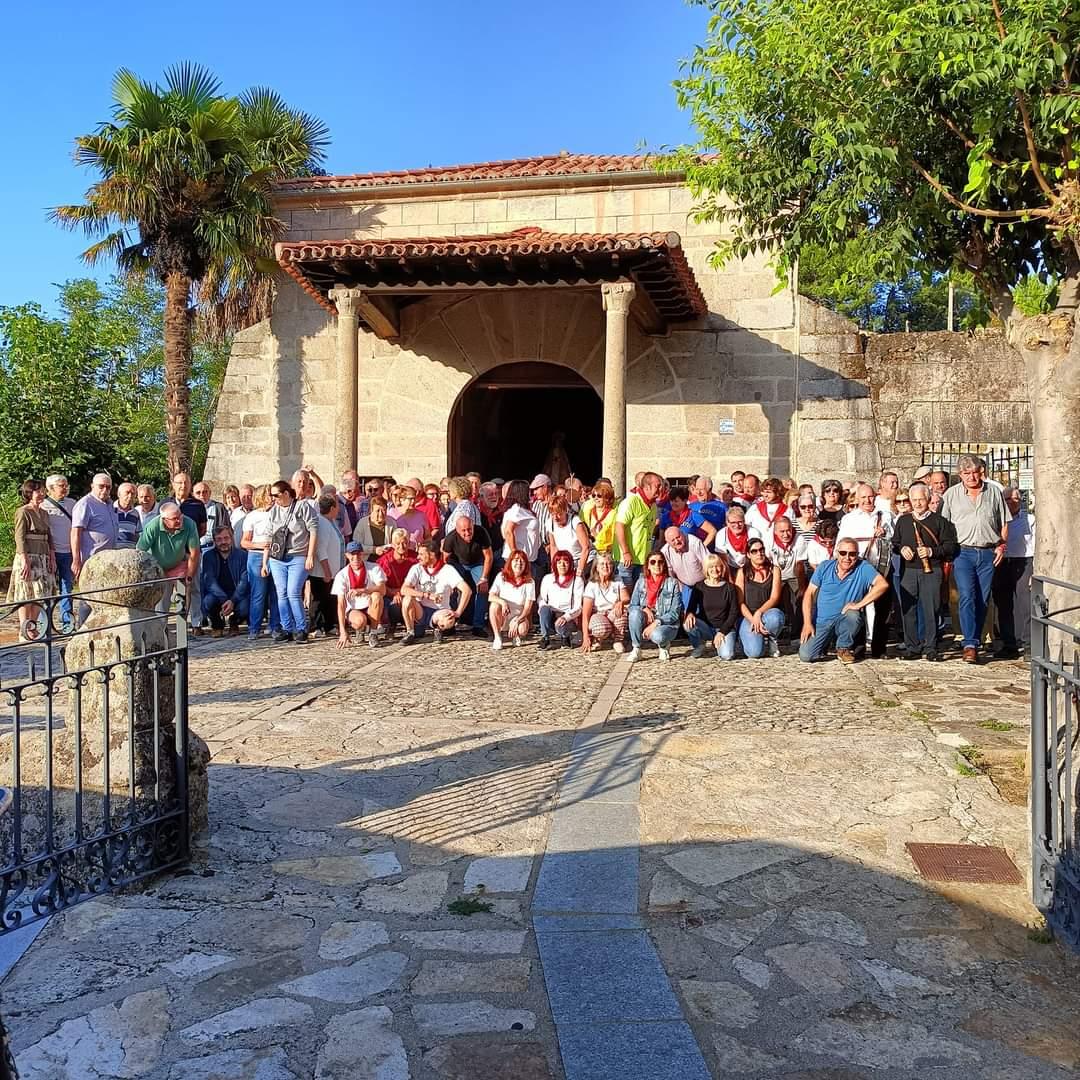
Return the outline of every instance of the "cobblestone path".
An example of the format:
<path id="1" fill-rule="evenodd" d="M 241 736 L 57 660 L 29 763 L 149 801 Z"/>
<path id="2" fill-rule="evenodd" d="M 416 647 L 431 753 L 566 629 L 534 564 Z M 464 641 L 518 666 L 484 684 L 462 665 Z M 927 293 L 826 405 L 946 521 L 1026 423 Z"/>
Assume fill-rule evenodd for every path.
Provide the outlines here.
<path id="1" fill-rule="evenodd" d="M 191 724 L 212 746 L 210 826 L 189 874 L 160 880 L 144 891 L 93 901 L 52 920 L 0 987 L 23 1080 L 595 1080 L 750 1076 L 770 1080 L 1033 1080 L 1061 1076 L 1080 1063 L 1080 962 L 1027 933 L 1034 916 L 1022 887 L 937 887 L 919 879 L 904 848 L 905 840 L 1001 843 L 1026 870 L 1022 769 L 1027 726 L 1026 669 L 1019 664 L 800 665 L 794 657 L 748 662 L 693 661 L 677 646 L 671 663 L 618 664 L 612 654 L 540 653 L 533 646 L 494 653 L 477 641 L 339 652 L 325 641 L 302 648 L 200 640 L 191 649 Z"/>

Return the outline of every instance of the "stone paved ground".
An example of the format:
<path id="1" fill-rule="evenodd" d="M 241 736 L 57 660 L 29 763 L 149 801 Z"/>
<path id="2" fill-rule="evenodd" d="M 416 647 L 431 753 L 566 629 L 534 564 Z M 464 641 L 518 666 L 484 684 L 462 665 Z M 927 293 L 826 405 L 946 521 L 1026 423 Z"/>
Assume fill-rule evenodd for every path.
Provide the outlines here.
<path id="1" fill-rule="evenodd" d="M 303 648 L 199 641 L 192 647 L 191 724 L 212 746 L 210 827 L 190 874 L 159 881 L 146 891 L 90 902 L 51 922 L 1 987 L 23 1080 L 405 1080 L 588 1080 L 609 1074 L 565 1039 L 560 1050 L 529 910 L 545 850 L 567 851 L 549 840 L 552 807 L 582 724 L 626 743 L 640 779 L 640 912 L 711 1074 L 791 1080 L 1008 1079 L 1058 1077 L 1080 1063 L 1080 962 L 1028 938 L 1034 916 L 1023 887 L 935 887 L 919 879 L 903 847 L 905 840 L 999 842 L 1027 869 L 1022 777 L 1027 725 L 1026 669 L 1018 663 L 970 669 L 957 664 L 800 665 L 794 657 L 748 662 L 691 661 L 680 646 L 667 666 L 648 653 L 620 687 L 613 654 L 539 653 L 532 646 L 496 654 L 471 639 L 434 647 L 336 650 L 326 641 Z M 466 916 L 448 907 L 463 896 L 491 909 Z M 583 845 L 599 858 L 616 842 L 599 833 Z M 595 797 L 570 783 L 559 804 Z"/>

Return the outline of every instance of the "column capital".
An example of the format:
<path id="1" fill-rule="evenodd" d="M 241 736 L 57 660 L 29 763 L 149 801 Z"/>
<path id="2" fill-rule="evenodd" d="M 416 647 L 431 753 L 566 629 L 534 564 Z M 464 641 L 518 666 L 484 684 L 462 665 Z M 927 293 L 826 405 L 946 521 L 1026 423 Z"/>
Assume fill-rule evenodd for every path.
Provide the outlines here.
<path id="1" fill-rule="evenodd" d="M 624 315 L 628 314 L 630 306 L 636 291 L 635 285 L 631 282 L 611 282 L 600 285 L 604 310 Z"/>
<path id="2" fill-rule="evenodd" d="M 351 288 L 339 285 L 328 291 L 328 298 L 335 304 L 339 316 L 358 317 L 359 313 L 359 303 L 364 295 L 363 289 Z"/>

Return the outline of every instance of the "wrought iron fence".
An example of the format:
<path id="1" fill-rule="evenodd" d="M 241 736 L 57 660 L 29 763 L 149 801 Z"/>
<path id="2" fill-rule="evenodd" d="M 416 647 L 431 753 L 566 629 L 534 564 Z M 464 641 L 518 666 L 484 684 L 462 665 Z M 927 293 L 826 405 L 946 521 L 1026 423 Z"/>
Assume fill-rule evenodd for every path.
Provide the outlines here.
<path id="1" fill-rule="evenodd" d="M 0 647 L 0 780 L 7 806 L 0 805 L 0 935 L 86 900 L 188 862 L 190 846 L 187 779 L 188 728 L 187 633 L 183 614 L 162 614 L 127 606 L 138 602 L 130 586 L 82 591 L 70 599 L 89 608 L 90 615 L 81 628 L 64 631 L 59 616 L 69 598 L 51 595 L 34 602 L 40 611 L 38 638 Z M 2 604 L 0 618 L 13 613 L 16 605 Z"/>
<path id="2" fill-rule="evenodd" d="M 1032 886 L 1034 903 L 1043 911 L 1055 935 L 1075 950 L 1080 950 L 1080 823 L 1077 804 L 1077 774 L 1073 765 L 1080 728 L 1080 586 L 1037 575 L 1032 580 L 1032 709 L 1031 744 Z"/>
<path id="3" fill-rule="evenodd" d="M 921 464 L 934 466 L 955 475 L 957 471 L 957 461 L 962 455 L 973 454 L 984 459 L 987 464 L 987 475 L 1006 486 L 1019 487 L 1023 493 L 1030 492 L 1033 486 L 1033 447 L 1029 444 L 996 444 L 972 442 L 935 442 L 921 444 Z"/>

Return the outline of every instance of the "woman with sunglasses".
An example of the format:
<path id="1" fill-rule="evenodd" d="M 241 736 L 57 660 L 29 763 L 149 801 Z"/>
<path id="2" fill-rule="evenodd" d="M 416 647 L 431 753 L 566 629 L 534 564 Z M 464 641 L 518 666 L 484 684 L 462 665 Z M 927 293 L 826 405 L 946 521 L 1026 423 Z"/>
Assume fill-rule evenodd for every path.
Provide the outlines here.
<path id="1" fill-rule="evenodd" d="M 647 639 L 657 645 L 660 661 L 670 660 L 670 644 L 678 632 L 682 614 L 682 588 L 678 580 L 670 575 L 668 564 L 662 552 L 654 551 L 647 556 L 644 571 L 635 584 L 631 596 L 628 620 L 631 648 L 623 659 L 631 663 L 640 659 L 642 643 Z"/>
<path id="2" fill-rule="evenodd" d="M 817 502 L 812 491 L 808 492 L 800 491 L 795 507 L 796 513 L 794 520 L 795 533 L 800 549 L 804 550 L 809 541 L 816 535 L 817 525 L 819 520 Z"/>
<path id="3" fill-rule="evenodd" d="M 844 499 L 844 488 L 840 481 L 833 479 L 826 479 L 822 486 L 822 504 L 818 513 L 819 519 L 833 521 L 838 524 L 845 512 Z"/>
<path id="4" fill-rule="evenodd" d="M 282 479 L 270 486 L 274 503 L 269 515 L 267 529 L 271 538 L 279 529 L 286 528 L 286 550 L 284 558 L 269 558 L 269 543 L 262 553 L 261 576 L 272 578 L 277 595 L 281 630 L 273 636 L 275 641 L 307 642 L 307 612 L 302 598 L 308 575 L 315 565 L 318 517 L 309 499 L 297 499 L 291 486 Z"/>
<path id="5" fill-rule="evenodd" d="M 782 594 L 782 579 L 780 567 L 768 558 L 764 541 L 756 537 L 749 542 L 747 563 L 739 569 L 736 581 L 743 618 L 739 626 L 739 638 L 745 656 L 749 659 L 760 658 L 764 653 L 766 638 L 769 642 L 770 655 L 777 658 L 780 654 L 778 637 L 787 622 L 781 606 Z"/>
<path id="6" fill-rule="evenodd" d="M 255 641 L 260 634 L 264 617 L 268 614 L 270 635 L 277 635 L 281 629 L 276 590 L 271 579 L 263 575 L 264 552 L 271 539 L 270 512 L 273 501 L 271 491 L 275 485 L 262 484 L 256 488 L 253 498 L 253 509 L 243 520 L 240 546 L 247 554 L 247 569 L 250 586 L 248 617 L 248 640 Z"/>
<path id="7" fill-rule="evenodd" d="M 691 595 L 683 625 L 693 647 L 690 657 L 699 658 L 703 656 L 709 643 L 714 646 L 720 660 L 734 659 L 738 628 L 741 618 L 741 608 L 739 594 L 731 582 L 727 561 L 720 555 L 709 553 L 703 562 L 704 580 L 692 588 Z"/>

